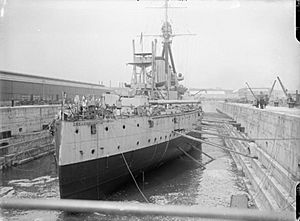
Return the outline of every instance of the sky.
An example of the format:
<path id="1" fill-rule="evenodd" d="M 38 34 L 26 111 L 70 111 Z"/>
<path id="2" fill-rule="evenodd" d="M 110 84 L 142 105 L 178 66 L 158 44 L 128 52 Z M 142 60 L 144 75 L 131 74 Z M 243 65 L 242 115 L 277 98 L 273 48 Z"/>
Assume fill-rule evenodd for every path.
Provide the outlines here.
<path id="1" fill-rule="evenodd" d="M 0 70 L 50 77 L 95 83 L 103 82 L 106 86 L 118 86 L 120 81 L 130 83 L 132 67 L 126 64 L 132 61 L 132 40 L 136 39 L 136 51 L 141 51 L 140 34 L 159 34 L 164 17 L 163 9 L 154 7 L 163 6 L 163 1 L 108 0 L 0 0 Z M 300 89 L 300 46 L 295 37 L 295 20 L 294 16 L 295 6 L 295 1 L 291 0 L 196 0 L 180 1 L 172 0 L 169 5 L 183 8 L 170 9 L 169 16 L 174 34 L 192 33 L 196 36 L 179 36 L 173 38 L 172 49 L 177 71 L 184 74 L 185 79 L 183 83 L 186 87 L 201 88 L 213 88 L 236 89 L 244 87 L 246 81 L 253 87 L 270 87 L 277 76 L 281 78 L 286 88 L 290 90 Z M 149 51 L 153 37 L 143 37 L 143 51 Z M 161 50 L 160 38 L 157 51 Z M 279 83 L 275 88 L 280 89 Z"/>

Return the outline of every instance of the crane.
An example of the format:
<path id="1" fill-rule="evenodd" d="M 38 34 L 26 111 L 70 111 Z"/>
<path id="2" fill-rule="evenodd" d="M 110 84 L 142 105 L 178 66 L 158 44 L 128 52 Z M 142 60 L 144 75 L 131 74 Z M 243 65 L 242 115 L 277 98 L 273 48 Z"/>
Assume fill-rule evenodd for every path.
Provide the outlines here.
<path id="1" fill-rule="evenodd" d="M 246 83 L 246 84 L 249 89 L 251 93 L 255 99 L 256 102 L 255 105 L 257 108 L 259 105 L 259 100 L 257 96 L 256 96 L 247 82 Z"/>
<path id="2" fill-rule="evenodd" d="M 280 78 L 279 77 L 278 75 L 277 78 L 285 95 L 287 99 L 287 103 L 289 108 L 293 108 L 295 105 L 295 101 L 291 95 L 292 94 L 288 93 L 288 91 L 284 86 Z"/>
<path id="3" fill-rule="evenodd" d="M 276 83 L 276 79 L 275 79 L 271 88 L 267 97 L 266 104 L 269 104 L 270 98 L 273 91 L 274 87 Z"/>

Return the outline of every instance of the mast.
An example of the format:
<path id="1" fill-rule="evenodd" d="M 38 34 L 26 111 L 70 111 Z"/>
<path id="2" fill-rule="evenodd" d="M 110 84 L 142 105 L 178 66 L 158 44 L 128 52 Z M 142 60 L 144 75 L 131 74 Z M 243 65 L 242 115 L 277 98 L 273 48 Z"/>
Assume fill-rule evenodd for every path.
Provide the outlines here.
<path id="1" fill-rule="evenodd" d="M 169 68 L 169 60 L 170 48 L 171 40 L 170 38 L 172 34 L 172 29 L 170 24 L 168 21 L 168 0 L 165 0 L 165 6 L 164 4 L 165 10 L 165 19 L 164 23 L 162 27 L 163 45 L 163 54 L 165 61 L 165 71 L 167 82 L 167 99 L 170 99 L 169 93 L 170 95 L 171 79 L 171 74 Z M 174 63 L 173 60 L 172 61 L 172 63 Z M 172 59 L 172 57 L 170 58 Z"/>
<path id="2" fill-rule="evenodd" d="M 135 53 L 135 46 L 133 42 L 134 62 L 129 64 L 136 66 L 133 71 L 134 73 L 134 83 L 137 85 L 146 84 L 146 77 L 152 78 L 152 85 L 147 89 L 151 89 L 153 95 L 154 92 L 155 82 L 158 79 L 164 79 L 167 93 L 167 99 L 170 99 L 170 92 L 172 85 L 172 74 L 174 74 L 175 84 L 175 88 L 178 82 L 177 77 L 175 65 L 171 48 L 172 38 L 173 37 L 171 24 L 170 24 L 168 16 L 168 9 L 170 8 L 168 2 L 170 0 L 165 0 L 164 7 L 163 7 L 165 11 L 163 24 L 161 28 L 161 33 L 159 36 L 162 37 L 162 53 L 161 57 L 163 58 L 164 62 L 164 66 L 165 72 L 160 74 L 162 74 L 165 76 L 157 77 L 158 74 L 156 68 L 156 59 L 155 59 L 157 51 L 156 50 L 156 40 L 152 44 L 152 53 L 147 53 L 143 52 L 143 47 L 141 53 Z M 146 68 L 152 65 L 152 72 L 151 77 L 147 72 Z M 140 38 L 140 42 L 142 45 L 143 34 L 141 33 Z M 137 74 L 137 66 L 141 70 Z M 146 36 L 156 36 L 158 35 L 145 35 Z M 152 55 L 152 59 L 148 56 Z"/>
<path id="3" fill-rule="evenodd" d="M 152 41 L 152 89 L 151 87 L 152 93 L 152 98 L 154 98 L 154 90 L 155 84 L 156 68 L 155 58 L 156 56 L 156 50 L 157 40 L 155 39 L 153 43 Z"/>
<path id="4" fill-rule="evenodd" d="M 133 71 L 132 80 L 132 84 L 136 84 L 137 82 L 136 66 L 137 65 L 133 65 Z M 135 58 L 135 42 L 133 39 L 132 44 L 133 42 L 133 61 Z"/>
<path id="5" fill-rule="evenodd" d="M 165 0 L 165 22 L 168 22 L 168 0 Z"/>

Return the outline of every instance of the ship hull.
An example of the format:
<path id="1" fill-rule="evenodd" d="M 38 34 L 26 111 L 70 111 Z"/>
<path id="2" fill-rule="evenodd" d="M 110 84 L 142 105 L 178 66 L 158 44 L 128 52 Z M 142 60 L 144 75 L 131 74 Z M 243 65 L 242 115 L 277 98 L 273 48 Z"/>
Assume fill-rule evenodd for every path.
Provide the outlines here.
<path id="1" fill-rule="evenodd" d="M 66 199 L 85 199 L 94 200 L 105 199 L 112 193 L 121 187 L 124 183 L 132 178 L 126 164 L 127 163 L 131 171 L 135 176 L 140 174 L 143 171 L 148 171 L 161 165 L 166 162 L 176 158 L 183 154 L 191 150 L 193 146 L 201 150 L 201 144 L 187 139 L 183 137 L 177 137 L 168 141 L 160 143 L 124 153 L 117 154 L 112 156 L 95 159 L 83 162 L 59 166 L 60 194 L 61 198 Z M 195 137 L 200 137 L 199 133 L 190 132 L 189 134 Z"/>

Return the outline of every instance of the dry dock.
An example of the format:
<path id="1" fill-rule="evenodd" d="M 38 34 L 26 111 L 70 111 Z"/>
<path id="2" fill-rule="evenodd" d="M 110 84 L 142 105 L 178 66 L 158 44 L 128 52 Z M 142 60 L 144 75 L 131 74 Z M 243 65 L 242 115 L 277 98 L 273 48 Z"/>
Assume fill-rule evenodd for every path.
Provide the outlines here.
<path id="1" fill-rule="evenodd" d="M 300 180 L 299 175 L 299 148 L 300 116 L 298 109 L 268 107 L 262 110 L 249 105 L 223 102 L 203 102 L 203 108 L 205 112 L 202 129 L 205 133 L 202 138 L 228 150 L 202 143 L 202 153 L 194 150 L 191 155 L 198 163 L 185 156 L 159 168 L 159 170 L 145 174 L 145 181 L 138 177 L 138 182 L 151 203 L 162 205 L 181 205 L 205 207 L 222 207 L 257 208 L 264 211 L 268 210 L 281 211 L 295 211 L 295 183 Z M 0 190 L 2 198 L 17 198 L 27 196 L 32 199 L 50 198 L 59 199 L 57 173 L 53 156 L 48 156 L 46 162 L 52 167 L 51 171 L 45 170 L 41 173 L 36 173 L 44 163 L 42 158 L 36 161 L 14 167 L 3 173 Z M 68 218 L 75 218 L 68 214 L 57 212 L 35 212 L 31 210 L 23 213 L 16 211 L 10 212 L 4 211 L 5 217 L 29 220 L 42 217 L 46 214 L 53 219 Z M 38 108 L 33 111 L 27 111 L 28 117 L 15 110 L 12 111 L 23 120 L 23 125 L 41 130 L 45 121 L 37 112 L 43 113 L 53 114 Z M 143 201 L 135 185 L 130 183 L 107 200 L 136 201 Z M 122 217 L 108 215 L 101 217 L 105 220 L 122 219 Z M 98 218 L 99 214 L 90 214 L 80 218 Z M 17 129 L 21 123 L 16 116 L 14 120 Z M 149 215 L 144 218 L 133 218 L 137 220 L 149 220 Z M 258 160 L 248 157 L 248 155 L 257 156 Z M 205 166 L 205 168 L 199 167 L 199 162 Z M 232 139 L 233 136 L 242 140 Z M 28 149 L 33 145 L 27 144 Z M 214 133 L 218 136 L 210 135 Z M 125 216 L 129 219 L 133 217 Z M 33 117 L 30 121 L 29 116 Z"/>

